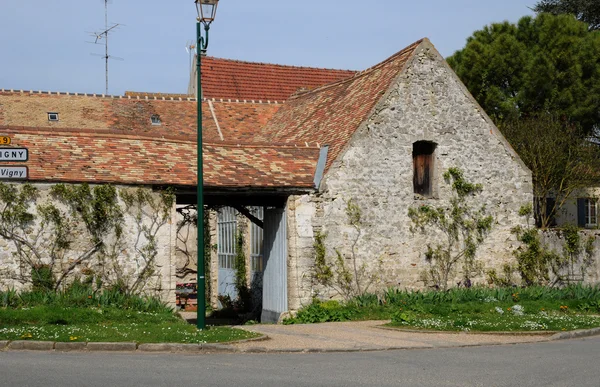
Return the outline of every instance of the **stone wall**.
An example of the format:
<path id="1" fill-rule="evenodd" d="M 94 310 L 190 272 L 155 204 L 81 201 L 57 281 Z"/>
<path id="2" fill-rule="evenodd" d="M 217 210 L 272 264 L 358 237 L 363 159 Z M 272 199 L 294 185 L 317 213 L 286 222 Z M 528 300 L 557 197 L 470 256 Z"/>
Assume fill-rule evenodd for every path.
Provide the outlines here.
<path id="1" fill-rule="evenodd" d="M 355 134 L 346 150 L 327 172 L 317 195 L 292 197 L 289 202 L 289 280 L 290 310 L 296 309 L 316 295 L 323 298 L 335 297 L 336 293 L 313 285 L 310 280 L 314 259 L 314 232 L 325 233 L 328 259 L 332 260 L 338 250 L 349 264 L 352 253 L 351 247 L 355 240 L 359 267 L 366 261 L 366 271 L 375 271 L 378 280 L 369 291 L 389 287 L 422 288 L 421 273 L 428 267 L 423 254 L 428 243 L 434 242 L 439 235 L 424 236 L 410 231 L 409 208 L 425 204 L 436 206 L 448 205 L 452 190 L 441 176 L 449 167 L 459 167 L 468 181 L 483 184 L 483 192 L 474 199 L 474 206 L 486 205 L 488 213 L 494 217 L 492 232 L 478 251 L 477 257 L 485 269 L 498 268 L 514 259 L 510 251 L 518 244 L 510 229 L 525 222 L 518 214 L 519 207 L 532 202 L 531 174 L 435 49 L 425 42 L 370 117 Z M 433 197 L 425 198 L 413 193 L 413 142 L 430 141 L 436 144 L 433 172 Z M 361 208 L 362 222 L 360 234 L 349 225 L 345 210 L 350 199 Z M 459 281 L 461 273 L 456 271 L 455 276 Z"/>
<path id="2" fill-rule="evenodd" d="M 572 273 L 571 279 L 575 281 L 581 280 L 585 283 L 590 284 L 597 284 L 600 280 L 600 230 L 585 230 L 581 229 L 579 233 L 582 246 L 589 237 L 594 239 L 593 245 L 594 247 L 592 257 L 591 264 L 583 266 L 583 254 L 576 260 L 570 270 Z M 554 229 L 549 230 L 540 231 L 541 239 L 546 248 L 560 255 L 565 255 L 565 240 L 560 230 Z M 568 267 L 560 274 L 568 276 Z"/>
<path id="3" fill-rule="evenodd" d="M 175 300 L 176 268 L 175 251 L 177 226 L 175 221 L 176 217 L 175 205 L 167 209 L 167 215 L 164 221 L 153 218 L 158 215 L 147 205 L 143 207 L 143 213 L 125 209 L 124 201 L 120 199 L 119 204 L 123 210 L 124 218 L 122 226 L 123 234 L 119 240 L 113 232 L 104 240 L 106 248 L 105 254 L 96 253 L 77 264 L 71 274 L 67 277 L 64 285 L 68 285 L 74 278 L 86 279 L 86 277 L 101 278 L 105 286 L 113 284 L 120 280 L 132 286 L 145 268 L 148 259 L 154 259 L 152 274 L 140 282 L 139 290 L 147 294 L 157 295 L 170 304 L 174 304 Z M 16 246 L 12 241 L 0 237 L 0 262 L 2 269 L 0 273 L 0 289 L 26 289 L 30 287 L 30 268 L 15 256 Z M 40 221 L 35 205 L 51 202 L 66 213 L 67 209 L 56 202 L 49 194 L 52 184 L 33 184 L 38 190 L 39 196 L 35 204 L 30 206 L 29 211 L 36 215 L 36 220 L 27 232 L 28 240 L 36 246 L 40 255 L 39 262 L 46 264 L 51 262 L 52 256 L 48 242 L 51 238 L 51 229 L 40 228 Z M 59 253 L 55 254 L 54 272 L 56 276 L 69 267 L 90 248 L 91 244 L 88 234 L 80 223 L 74 227 L 72 234 L 78 236 L 73 239 L 71 248 L 64 254 Z M 135 187 L 117 186 L 117 191 L 144 192 L 156 201 L 160 199 L 160 194 L 147 187 Z M 144 235 L 143 229 L 150 229 L 155 239 L 155 249 L 149 248 L 149 241 Z"/>

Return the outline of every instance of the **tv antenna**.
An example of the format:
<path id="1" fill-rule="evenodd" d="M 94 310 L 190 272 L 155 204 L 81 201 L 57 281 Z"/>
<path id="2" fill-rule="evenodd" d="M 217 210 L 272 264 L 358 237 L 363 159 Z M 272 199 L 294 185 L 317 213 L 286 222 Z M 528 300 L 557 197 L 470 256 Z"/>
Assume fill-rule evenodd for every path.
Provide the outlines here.
<path id="1" fill-rule="evenodd" d="M 109 59 L 113 59 L 121 61 L 125 59 L 109 55 L 108 42 L 109 32 L 110 34 L 113 30 L 122 25 L 117 23 L 111 24 L 109 27 L 108 18 L 108 6 L 109 0 L 104 0 L 105 10 L 105 26 L 103 31 L 99 32 L 88 32 L 95 40 L 87 43 L 98 44 L 103 44 L 105 49 L 105 53 L 103 54 L 91 53 L 91 55 L 100 57 L 104 58 L 105 62 L 105 94 L 108 95 L 109 81 Z"/>

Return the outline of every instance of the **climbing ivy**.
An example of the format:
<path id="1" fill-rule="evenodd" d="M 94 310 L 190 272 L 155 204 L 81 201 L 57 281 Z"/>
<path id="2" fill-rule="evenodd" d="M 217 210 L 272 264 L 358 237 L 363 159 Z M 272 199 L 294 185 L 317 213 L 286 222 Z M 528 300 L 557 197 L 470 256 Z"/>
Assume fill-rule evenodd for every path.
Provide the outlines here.
<path id="1" fill-rule="evenodd" d="M 346 204 L 345 213 L 348 224 L 355 230 L 350 249 L 350 256 L 344 256 L 339 248 L 334 248 L 336 256 L 333 260 L 328 260 L 326 256 L 326 248 L 325 244 L 326 234 L 319 231 L 315 232 L 315 241 L 313 245 L 315 254 L 312 275 L 312 279 L 314 283 L 332 289 L 345 299 L 349 300 L 355 297 L 366 293 L 370 287 L 378 278 L 378 274 L 382 265 L 381 259 L 377 259 L 376 264 L 377 268 L 370 267 L 364 259 L 359 264 L 359 257 L 357 253 L 356 248 L 363 232 L 362 212 L 359 206 L 350 198 Z"/>
<path id="2" fill-rule="evenodd" d="M 450 168 L 443 175 L 445 181 L 451 185 L 454 194 L 450 201 L 448 206 L 436 206 L 425 205 L 409 208 L 408 215 L 412 223 L 411 232 L 420 232 L 426 235 L 431 239 L 440 239 L 436 236 L 440 233 L 444 236 L 440 242 L 429 243 L 424 254 L 426 260 L 429 265 L 428 269 L 422 273 L 422 279 L 426 283 L 446 291 L 448 282 L 458 263 L 462 261 L 463 269 L 463 279 L 462 283 L 466 286 L 470 286 L 472 276 L 477 274 L 481 271 L 480 266 L 475 260 L 476 252 L 492 228 L 493 217 L 486 214 L 486 205 L 475 208 L 468 199 L 479 194 L 483 189 L 481 184 L 473 184 L 465 179 L 462 171 L 457 168 Z"/>
<path id="3" fill-rule="evenodd" d="M 40 194 L 37 188 L 30 184 L 10 184 L 0 183 L 0 237 L 13 245 L 16 266 L 6 265 L 0 269 L 0 277 L 26 284 L 30 283 L 36 289 L 57 290 L 84 274 L 86 283 L 94 283 L 98 286 L 117 286 L 131 292 L 140 292 L 146 288 L 149 273 L 154 274 L 153 259 L 156 255 L 156 233 L 168 220 L 170 209 L 174 202 L 174 195 L 168 191 L 160 194 L 160 200 L 156 200 L 147 191 L 140 189 L 134 194 L 123 193 L 121 197 L 115 187 L 110 185 L 99 185 L 91 187 L 87 184 L 74 185 L 58 184 L 50 187 L 48 199 L 40 201 Z M 127 275 L 124 262 L 138 259 L 134 256 L 123 256 L 127 251 L 124 240 L 124 214 L 132 215 L 138 224 L 135 251 L 149 258 L 146 266 L 140 267 L 136 278 L 131 281 Z M 134 204 L 140 209 L 149 206 L 149 211 L 136 212 Z M 119 197 L 126 203 L 125 209 L 120 203 Z"/>

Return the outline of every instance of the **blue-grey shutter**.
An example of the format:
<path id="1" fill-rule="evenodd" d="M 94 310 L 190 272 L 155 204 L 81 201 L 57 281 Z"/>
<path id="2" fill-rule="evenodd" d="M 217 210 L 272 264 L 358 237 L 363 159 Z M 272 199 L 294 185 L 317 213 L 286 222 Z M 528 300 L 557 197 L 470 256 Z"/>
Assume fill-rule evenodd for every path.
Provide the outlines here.
<path id="1" fill-rule="evenodd" d="M 579 227 L 585 227 L 586 223 L 585 222 L 586 212 L 585 203 L 585 199 L 583 198 L 578 198 L 577 201 L 577 223 Z"/>

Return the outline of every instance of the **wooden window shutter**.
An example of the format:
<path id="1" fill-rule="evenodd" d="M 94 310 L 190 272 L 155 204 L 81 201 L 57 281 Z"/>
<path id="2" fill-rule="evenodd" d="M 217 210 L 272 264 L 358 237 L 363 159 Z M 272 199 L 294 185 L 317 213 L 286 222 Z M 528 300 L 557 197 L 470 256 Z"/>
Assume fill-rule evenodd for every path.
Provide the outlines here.
<path id="1" fill-rule="evenodd" d="M 422 195 L 427 196 L 431 194 L 431 179 L 430 172 L 432 164 L 431 161 L 432 155 L 422 154 L 414 156 L 414 192 Z"/>
<path id="2" fill-rule="evenodd" d="M 418 141 L 413 144 L 413 185 L 414 193 L 424 196 L 431 196 L 433 193 L 432 185 L 434 162 L 434 152 L 436 147 L 435 143 L 424 141 Z"/>

